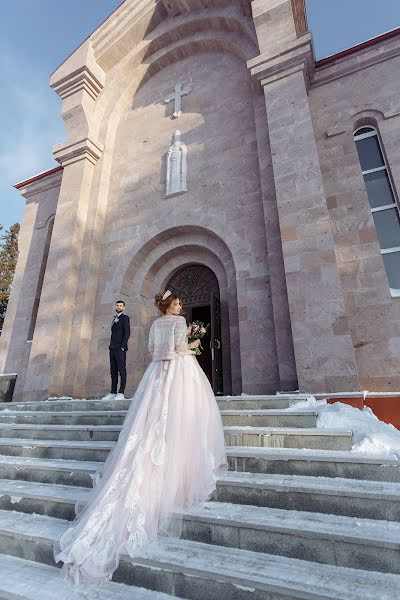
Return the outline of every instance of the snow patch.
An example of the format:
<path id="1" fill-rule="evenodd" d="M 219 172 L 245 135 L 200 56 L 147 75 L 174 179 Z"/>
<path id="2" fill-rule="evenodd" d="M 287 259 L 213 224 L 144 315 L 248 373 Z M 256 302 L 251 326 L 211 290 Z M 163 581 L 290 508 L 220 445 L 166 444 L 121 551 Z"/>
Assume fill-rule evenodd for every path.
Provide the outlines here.
<path id="1" fill-rule="evenodd" d="M 246 591 L 254 593 L 257 590 L 253 587 L 245 586 L 237 584 L 234 584 L 235 588 L 239 590 Z"/>
<path id="2" fill-rule="evenodd" d="M 22 500 L 22 495 L 21 497 L 15 496 L 10 496 L 11 503 L 13 504 L 18 503 Z"/>
<path id="3" fill-rule="evenodd" d="M 400 460 L 400 431 L 391 424 L 387 424 L 377 418 L 369 407 L 365 407 L 361 410 L 340 402 L 328 404 L 326 400 L 317 400 L 311 395 L 306 399 L 296 403 L 284 410 L 293 411 L 303 410 L 318 413 L 317 429 L 332 429 L 336 428 L 347 429 L 353 431 L 352 446 L 352 451 L 363 454 L 384 456 L 388 458 Z"/>

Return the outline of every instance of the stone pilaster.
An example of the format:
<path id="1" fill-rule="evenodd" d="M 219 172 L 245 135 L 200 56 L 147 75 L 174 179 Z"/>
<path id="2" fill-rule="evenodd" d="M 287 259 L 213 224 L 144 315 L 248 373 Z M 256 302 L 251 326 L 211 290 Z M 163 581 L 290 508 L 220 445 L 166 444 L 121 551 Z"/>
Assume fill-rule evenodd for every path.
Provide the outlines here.
<path id="1" fill-rule="evenodd" d="M 55 212 L 62 176 L 62 169 L 57 168 L 47 173 L 19 183 L 15 186 L 26 199 L 26 204 L 18 240 L 19 254 L 4 325 L 0 341 L 0 373 L 16 373 L 17 377 L 13 399 L 20 400 L 24 389 L 26 369 L 29 361 L 31 346 L 31 329 L 34 325 L 33 316 L 35 312 L 37 296 L 41 292 L 39 283 L 44 263 L 51 219 Z"/>
<path id="2" fill-rule="evenodd" d="M 74 313 L 81 312 L 77 300 L 78 284 L 82 267 L 82 247 L 88 220 L 88 210 L 94 169 L 103 149 L 100 143 L 91 135 L 93 110 L 96 99 L 104 83 L 104 74 L 95 62 L 89 40 L 69 59 L 52 76 L 51 85 L 63 99 L 62 113 L 69 135 L 67 142 L 54 148 L 54 156 L 64 168 L 47 265 L 29 363 L 24 394 L 25 399 L 45 397 L 49 395 L 73 394 L 73 373 L 76 367 L 77 356 L 71 361 L 69 350 L 72 340 L 81 333 L 73 327 Z"/>
<path id="3" fill-rule="evenodd" d="M 314 61 L 311 36 L 307 33 L 297 37 L 291 0 L 256 0 L 253 4 L 254 20 L 262 54 L 248 63 L 253 79 L 263 87 L 267 114 L 278 211 L 293 337 L 293 342 L 300 390 L 316 392 L 359 389 L 359 383 L 353 347 L 348 325 L 344 298 L 341 286 L 323 184 L 307 93 L 313 70 Z"/>

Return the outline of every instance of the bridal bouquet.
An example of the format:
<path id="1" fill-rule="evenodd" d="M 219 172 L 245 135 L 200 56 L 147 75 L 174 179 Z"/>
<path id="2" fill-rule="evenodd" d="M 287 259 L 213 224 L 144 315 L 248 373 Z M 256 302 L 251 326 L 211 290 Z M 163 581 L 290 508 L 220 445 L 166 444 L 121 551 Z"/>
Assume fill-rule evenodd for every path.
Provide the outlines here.
<path id="1" fill-rule="evenodd" d="M 198 339 L 202 339 L 206 334 L 210 324 L 205 325 L 203 322 L 198 321 L 194 321 L 189 324 L 187 332 L 189 342 L 192 342 Z M 200 347 L 195 348 L 194 351 L 196 355 L 201 355 L 201 344 Z"/>

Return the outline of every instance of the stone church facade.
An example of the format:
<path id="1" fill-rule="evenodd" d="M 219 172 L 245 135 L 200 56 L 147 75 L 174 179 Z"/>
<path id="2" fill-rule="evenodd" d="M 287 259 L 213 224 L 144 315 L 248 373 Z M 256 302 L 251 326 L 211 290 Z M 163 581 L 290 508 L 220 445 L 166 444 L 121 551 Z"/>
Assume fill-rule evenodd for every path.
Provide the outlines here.
<path id="1" fill-rule="evenodd" d="M 316 63 L 302 0 L 210 0 L 127 0 L 51 75 L 51 86 L 62 99 L 62 114 L 68 133 L 67 141 L 53 150 L 60 167 L 16 185 L 27 200 L 19 241 L 20 253 L 4 327 L 0 339 L 0 373 L 17 373 L 14 400 L 42 399 L 51 396 L 97 397 L 109 390 L 108 341 L 114 302 L 124 299 L 133 326 L 128 355 L 128 394 L 133 391 L 149 359 L 146 347 L 147 331 L 155 315 L 154 294 L 169 285 L 183 295 L 189 317 L 211 321 L 207 369 L 217 394 L 254 394 L 296 389 L 312 392 L 400 390 L 400 232 L 397 191 L 400 187 L 400 97 L 397 73 L 400 68 L 400 31 L 396 31 Z M 185 169 L 175 170 L 177 186 L 167 193 L 169 161 L 177 129 L 185 149 Z"/>

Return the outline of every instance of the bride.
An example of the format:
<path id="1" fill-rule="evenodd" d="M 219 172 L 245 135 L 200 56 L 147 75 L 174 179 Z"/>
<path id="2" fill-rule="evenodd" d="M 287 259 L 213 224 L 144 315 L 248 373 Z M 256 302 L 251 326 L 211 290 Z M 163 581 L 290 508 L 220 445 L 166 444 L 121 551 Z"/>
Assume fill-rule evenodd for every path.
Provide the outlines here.
<path id="1" fill-rule="evenodd" d="M 180 535 L 183 510 L 207 500 L 215 489 L 217 476 L 227 468 L 222 421 L 213 392 L 207 378 L 193 355 L 193 349 L 199 345 L 199 339 L 188 345 L 186 319 L 180 315 L 182 308 L 180 299 L 169 291 L 156 295 L 155 304 L 163 315 L 152 323 L 149 336 L 149 349 L 152 354 L 152 361 L 145 373 L 132 400 L 116 446 L 109 455 L 84 505 L 76 505 L 77 517 L 54 547 L 55 562 L 64 561 L 63 569 L 77 582 L 83 579 L 98 581 L 110 579 L 118 564 L 121 554 L 137 555 L 146 544 L 156 541 L 160 535 Z"/>

